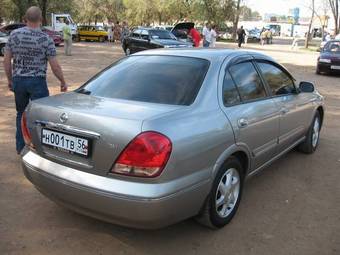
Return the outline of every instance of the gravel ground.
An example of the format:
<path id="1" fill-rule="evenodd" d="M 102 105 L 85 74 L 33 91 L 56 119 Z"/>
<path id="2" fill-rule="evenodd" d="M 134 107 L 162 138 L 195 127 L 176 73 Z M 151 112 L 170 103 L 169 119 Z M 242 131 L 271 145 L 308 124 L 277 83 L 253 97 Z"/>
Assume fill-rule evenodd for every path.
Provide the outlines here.
<path id="1" fill-rule="evenodd" d="M 340 131 L 340 76 L 318 76 L 314 74 L 317 53 L 306 51 L 290 51 L 289 46 L 277 45 L 246 45 L 250 48 L 260 50 L 270 55 L 288 68 L 298 80 L 307 80 L 315 82 L 326 99 L 327 110 L 319 148 L 313 155 L 305 155 L 292 151 L 264 171 L 247 182 L 244 195 L 237 215 L 227 227 L 216 232 L 200 226 L 191 219 L 161 230 L 151 231 L 135 230 L 117 226 L 79 215 L 56 205 L 40 194 L 22 174 L 19 157 L 15 152 L 15 110 L 13 94 L 7 90 L 2 64 L 0 68 L 0 186 L 0 254 L 148 254 L 238 254 L 285 255 L 289 254 L 310 255 L 319 255 L 340 254 Z M 107 44 L 93 43 L 78 43 L 74 45 L 72 58 L 63 56 L 62 47 L 58 49 L 60 62 L 71 89 L 77 87 L 97 72 L 115 60 L 123 56 L 120 47 Z M 48 78 L 51 94 L 58 93 L 58 81 L 49 73 Z M 231 44 L 218 44 L 218 47 L 236 47 Z"/>

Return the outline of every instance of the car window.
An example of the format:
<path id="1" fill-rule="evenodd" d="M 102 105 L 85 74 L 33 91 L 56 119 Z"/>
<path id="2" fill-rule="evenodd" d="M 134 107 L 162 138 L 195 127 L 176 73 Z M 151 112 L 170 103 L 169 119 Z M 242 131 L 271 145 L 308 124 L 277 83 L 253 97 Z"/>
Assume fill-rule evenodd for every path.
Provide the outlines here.
<path id="1" fill-rule="evenodd" d="M 132 56 L 123 59 L 112 66 L 90 81 L 78 90 L 79 93 L 89 94 L 95 96 L 122 99 L 145 102 L 178 105 L 189 105 L 194 101 L 204 79 L 209 66 L 209 61 L 196 58 L 172 56 Z"/>
<path id="2" fill-rule="evenodd" d="M 259 62 L 258 65 L 260 69 L 264 79 L 268 85 L 271 91 L 272 95 L 281 95 L 290 94 L 295 92 L 295 86 L 293 80 L 284 72 L 279 68 L 271 64 L 262 62 Z"/>
<path id="3" fill-rule="evenodd" d="M 223 102 L 225 106 L 236 104 L 240 102 L 240 97 L 234 82 L 228 70 L 226 72 L 223 83 Z"/>
<path id="4" fill-rule="evenodd" d="M 171 33 L 166 30 L 161 30 L 161 29 L 159 30 L 152 30 L 151 29 L 150 34 L 153 39 L 169 39 L 176 40 L 176 37 Z"/>
<path id="5" fill-rule="evenodd" d="M 266 96 L 265 90 L 259 75 L 256 70 L 254 66 L 251 62 L 242 62 L 244 63 L 236 64 L 229 68 L 230 73 L 237 87 L 241 97 L 241 101 L 248 101 L 263 98 Z"/>
<path id="6" fill-rule="evenodd" d="M 340 53 L 340 41 L 330 41 L 332 42 L 328 42 L 324 47 L 324 51 L 329 52 Z"/>
<path id="7" fill-rule="evenodd" d="M 134 30 L 132 34 L 132 37 L 139 38 L 140 36 L 141 30 L 139 29 L 135 30 Z"/>
<path id="8" fill-rule="evenodd" d="M 149 32 L 146 30 L 142 30 L 141 33 L 141 38 L 144 40 L 148 40 L 149 38 Z"/>

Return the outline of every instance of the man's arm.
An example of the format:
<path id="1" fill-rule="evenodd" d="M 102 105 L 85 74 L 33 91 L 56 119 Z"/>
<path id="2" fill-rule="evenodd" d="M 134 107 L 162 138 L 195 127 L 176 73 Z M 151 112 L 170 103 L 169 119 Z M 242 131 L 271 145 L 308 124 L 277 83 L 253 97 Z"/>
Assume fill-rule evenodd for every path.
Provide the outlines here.
<path id="1" fill-rule="evenodd" d="M 51 67 L 53 73 L 60 82 L 61 90 L 61 92 L 66 92 L 67 90 L 67 86 L 65 82 L 62 70 L 58 62 L 56 57 L 50 57 L 48 60 Z"/>
<path id="2" fill-rule="evenodd" d="M 4 63 L 4 68 L 8 82 L 8 87 L 11 91 L 12 89 L 12 65 L 11 61 L 12 57 L 12 53 L 10 51 L 6 50 L 4 56 L 3 65 Z"/>

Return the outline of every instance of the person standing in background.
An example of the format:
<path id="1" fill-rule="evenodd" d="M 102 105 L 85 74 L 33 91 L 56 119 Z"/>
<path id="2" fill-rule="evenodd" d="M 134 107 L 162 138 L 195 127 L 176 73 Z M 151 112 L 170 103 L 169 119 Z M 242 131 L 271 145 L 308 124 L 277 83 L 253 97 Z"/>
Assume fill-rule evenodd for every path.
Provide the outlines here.
<path id="1" fill-rule="evenodd" d="M 249 32 L 246 28 L 245 30 L 244 43 L 245 44 L 247 44 L 249 35 Z"/>
<path id="2" fill-rule="evenodd" d="M 121 33 L 121 35 L 120 40 L 122 45 L 123 44 L 123 40 L 124 41 L 126 37 L 128 37 L 130 32 L 128 26 L 127 22 L 125 21 L 123 21 L 122 26 Z"/>
<path id="3" fill-rule="evenodd" d="M 63 93 L 67 91 L 67 86 L 64 79 L 62 70 L 56 58 L 56 51 L 53 39 L 43 32 L 41 30 L 42 14 L 40 8 L 33 6 L 28 9 L 24 17 L 26 26 L 15 30 L 11 34 L 5 47 L 4 64 L 4 68 L 8 82 L 8 89 L 14 92 L 17 115 L 16 118 L 16 149 L 18 154 L 20 154 L 25 145 L 21 129 L 21 121 L 22 115 L 29 101 L 49 96 L 49 93 L 46 80 L 47 62 L 49 62 L 53 73 L 60 82 L 60 89 Z"/>
<path id="4" fill-rule="evenodd" d="M 117 41 L 121 39 L 121 28 L 119 22 L 118 20 L 114 27 L 113 34 L 114 32 L 114 40 Z"/>
<path id="5" fill-rule="evenodd" d="M 211 36 L 211 38 L 210 47 L 215 48 L 216 46 L 216 37 L 217 39 L 216 25 L 212 25 L 210 32 Z"/>
<path id="6" fill-rule="evenodd" d="M 272 31 L 269 29 L 268 28 L 266 35 L 267 44 L 272 44 Z"/>
<path id="7" fill-rule="evenodd" d="M 201 39 L 201 37 L 199 31 L 198 32 L 195 28 L 191 28 L 188 34 L 191 38 L 194 44 L 194 47 L 199 47 Z"/>
<path id="8" fill-rule="evenodd" d="M 299 39 L 299 35 L 297 31 L 295 31 L 292 44 L 291 47 L 292 50 L 296 50 L 298 46 L 298 42 L 300 38 Z"/>
<path id="9" fill-rule="evenodd" d="M 211 36 L 209 24 L 210 23 L 206 22 L 204 27 L 203 28 L 202 35 L 203 33 L 203 47 L 209 47 L 211 39 Z"/>
<path id="10" fill-rule="evenodd" d="M 266 31 L 263 27 L 261 34 L 260 33 L 261 45 L 263 46 L 265 42 L 266 38 Z"/>
<path id="11" fill-rule="evenodd" d="M 237 30 L 238 40 L 238 46 L 240 49 L 243 42 L 244 44 L 245 29 L 244 31 L 243 26 L 241 26 L 240 29 Z"/>
<path id="12" fill-rule="evenodd" d="M 69 25 L 69 20 L 67 19 L 66 18 L 65 25 L 62 29 L 63 32 L 64 46 L 65 55 L 67 56 L 71 56 L 72 44 L 72 38 L 71 29 Z"/>
<path id="13" fill-rule="evenodd" d="M 113 41 L 113 30 L 112 26 L 109 26 L 108 29 L 108 41 L 111 42 Z"/>

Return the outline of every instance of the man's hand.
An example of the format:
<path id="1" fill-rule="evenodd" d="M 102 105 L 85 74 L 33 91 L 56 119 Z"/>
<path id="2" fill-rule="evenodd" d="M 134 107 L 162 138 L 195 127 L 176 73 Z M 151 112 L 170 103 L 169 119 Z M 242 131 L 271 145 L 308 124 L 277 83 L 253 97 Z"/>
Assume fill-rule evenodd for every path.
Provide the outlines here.
<path id="1" fill-rule="evenodd" d="M 62 70 L 56 58 L 57 57 L 51 57 L 48 59 L 51 67 L 52 71 L 56 77 L 60 82 L 60 91 L 62 92 L 66 92 L 67 90 L 67 86 L 64 79 Z"/>
<path id="2" fill-rule="evenodd" d="M 8 89 L 13 92 L 13 86 L 12 81 L 8 81 Z"/>
<path id="3" fill-rule="evenodd" d="M 61 84 L 60 87 L 60 91 L 63 92 L 67 92 L 68 86 L 65 84 Z"/>

